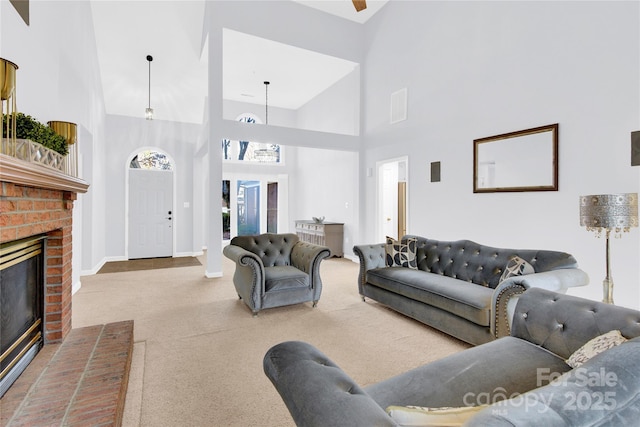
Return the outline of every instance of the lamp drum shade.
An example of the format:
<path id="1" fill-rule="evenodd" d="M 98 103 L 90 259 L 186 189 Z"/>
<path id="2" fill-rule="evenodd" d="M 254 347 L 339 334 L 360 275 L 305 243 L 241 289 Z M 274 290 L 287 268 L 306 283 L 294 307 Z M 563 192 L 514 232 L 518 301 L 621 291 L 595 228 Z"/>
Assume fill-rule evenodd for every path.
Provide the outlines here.
<path id="1" fill-rule="evenodd" d="M 592 229 L 625 230 L 638 226 L 638 197 L 637 193 L 622 193 L 618 194 L 594 195 L 580 196 L 580 225 Z"/>
<path id="2" fill-rule="evenodd" d="M 13 95 L 16 85 L 16 71 L 18 68 L 18 66 L 12 62 L 2 58 L 0 58 L 0 99 L 5 100 L 9 99 Z"/>

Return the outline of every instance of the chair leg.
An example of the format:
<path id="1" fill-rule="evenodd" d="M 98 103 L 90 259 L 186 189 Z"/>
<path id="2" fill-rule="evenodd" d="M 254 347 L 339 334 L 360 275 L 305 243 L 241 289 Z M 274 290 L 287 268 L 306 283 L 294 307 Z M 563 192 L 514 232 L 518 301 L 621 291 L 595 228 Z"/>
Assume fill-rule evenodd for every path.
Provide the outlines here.
<path id="1" fill-rule="evenodd" d="M 242 300 L 242 298 L 239 293 L 238 296 L 239 300 Z"/>
<path id="2" fill-rule="evenodd" d="M 319 300 L 315 300 L 314 302 L 313 300 L 312 306 L 313 308 L 317 307 L 318 301 Z"/>
<path id="3" fill-rule="evenodd" d="M 365 296 L 361 296 L 363 302 L 366 302 Z"/>

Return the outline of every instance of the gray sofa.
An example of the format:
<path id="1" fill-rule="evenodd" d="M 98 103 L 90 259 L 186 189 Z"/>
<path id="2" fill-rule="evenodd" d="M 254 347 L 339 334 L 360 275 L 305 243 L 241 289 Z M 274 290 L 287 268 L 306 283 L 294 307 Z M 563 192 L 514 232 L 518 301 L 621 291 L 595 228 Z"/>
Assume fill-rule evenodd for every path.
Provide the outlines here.
<path id="1" fill-rule="evenodd" d="M 499 337 L 509 335 L 509 324 L 518 295 L 533 286 L 563 293 L 570 287 L 586 285 L 589 281 L 586 273 L 578 268 L 575 258 L 569 254 L 555 251 L 496 248 L 479 244 L 468 240 L 450 241 L 441 241 L 409 235 L 403 238 L 417 238 L 417 249 L 416 253 L 417 269 L 402 267 L 387 267 L 385 260 L 385 244 L 357 245 L 353 249 L 359 258 L 360 268 L 358 282 L 359 292 L 363 299 L 367 297 L 379 302 L 401 313 L 474 345 L 485 343 Z M 535 273 L 512 277 L 500 282 L 504 269 L 514 255 L 527 261 L 535 269 Z"/>
<path id="2" fill-rule="evenodd" d="M 302 426 L 391 426 L 398 425 L 384 410 L 391 405 L 431 407 L 466 407 L 488 402 L 492 405 L 482 409 L 466 422 L 467 426 L 570 426 L 637 425 L 640 413 L 640 337 L 640 312 L 628 309 L 536 288 L 531 288 L 520 297 L 516 307 L 511 335 L 460 352 L 367 387 L 363 389 L 325 355 L 309 344 L 297 341 L 284 342 L 271 348 L 264 357 L 264 371 L 279 392 L 297 425 Z M 572 369 L 564 362 L 570 355 L 594 337 L 616 329 L 629 340 L 594 357 L 579 367 Z M 568 374 L 555 383 L 548 381 L 564 373 Z"/>
<path id="3" fill-rule="evenodd" d="M 288 233 L 279 234 L 266 233 L 259 235 L 237 236 L 223 250 L 223 254 L 236 263 L 233 282 L 238 295 L 255 315 L 262 309 L 302 303 L 311 301 L 316 307 L 322 292 L 322 283 L 320 275 L 320 262 L 330 256 L 330 250 L 326 247 L 300 241 L 296 234 Z"/>

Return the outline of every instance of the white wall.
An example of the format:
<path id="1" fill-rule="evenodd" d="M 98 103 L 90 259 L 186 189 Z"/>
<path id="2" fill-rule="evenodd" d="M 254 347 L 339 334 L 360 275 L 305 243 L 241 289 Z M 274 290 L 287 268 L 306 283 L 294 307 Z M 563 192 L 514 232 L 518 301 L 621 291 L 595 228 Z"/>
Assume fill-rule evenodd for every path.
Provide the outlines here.
<path id="1" fill-rule="evenodd" d="M 592 280 L 588 287 L 573 289 L 570 293 L 598 300 L 602 298 L 601 281 L 605 274 L 604 240 L 599 240 L 579 226 L 579 195 L 638 191 L 638 169 L 630 166 L 630 133 L 640 126 L 640 32 L 639 2 L 434 2 L 393 1 L 366 24 L 367 56 L 364 65 L 364 144 L 360 173 L 363 178 L 362 241 L 368 241 L 374 229 L 375 177 L 367 178 L 364 172 L 379 160 L 408 154 L 410 161 L 410 232 L 444 240 L 469 239 L 493 246 L 562 250 L 573 254 Z M 559 122 L 559 159 L 560 179 L 558 192 L 473 194 L 472 189 L 472 148 L 474 139 Z M 639 231 L 635 229 L 611 243 L 616 303 L 637 308 L 640 304 L 640 285 L 638 269 Z M 408 121 L 389 125 L 389 94 L 403 87 L 408 87 Z M 442 161 L 442 182 L 429 183 L 429 163 Z"/>
<path id="2" fill-rule="evenodd" d="M 109 152 L 104 160 L 108 173 L 106 189 L 107 237 L 107 258 L 112 259 L 126 259 L 128 241 L 126 239 L 127 173 L 130 160 L 138 151 L 148 148 L 155 148 L 167 154 L 174 162 L 174 190 L 175 210 L 173 214 L 174 238 L 174 256 L 189 255 L 201 252 L 202 246 L 198 243 L 194 243 L 193 234 L 194 212 L 199 210 L 201 200 L 194 200 L 194 190 L 193 181 L 201 177 L 194 177 L 194 167 L 195 149 L 200 133 L 201 125 L 155 120 L 148 121 L 143 118 L 107 115 L 106 143 Z M 184 207 L 185 201 L 190 207 Z"/>
<path id="3" fill-rule="evenodd" d="M 100 162 L 104 155 L 104 129 L 105 113 L 90 6 L 89 2 L 30 2 L 30 26 L 26 25 L 8 1 L 1 1 L 0 6 L 1 15 L 0 36 L 0 56 L 16 63 L 19 67 L 17 74 L 17 107 L 19 111 L 34 117 L 43 123 L 52 120 L 69 121 L 78 124 L 78 150 L 81 161 L 79 176 L 90 184 L 88 193 L 79 195 L 75 203 L 73 235 L 73 284 L 77 288 L 81 271 L 95 264 L 105 257 L 105 242 L 106 228 L 104 204 L 104 170 Z"/>
<path id="4" fill-rule="evenodd" d="M 296 128 L 325 132 L 330 132 L 349 135 L 359 135 L 360 127 L 360 67 L 356 67 L 353 71 L 297 110 Z"/>
<path id="5" fill-rule="evenodd" d="M 359 154 L 354 152 L 341 151 L 306 148 L 298 148 L 296 152 L 295 171 L 290 182 L 290 205 L 291 230 L 294 230 L 294 220 L 310 220 L 314 217 L 325 217 L 325 221 L 344 223 L 343 249 L 346 256 L 353 256 L 352 248 L 355 234 L 358 230 L 357 225 L 358 193 L 358 172 Z"/>

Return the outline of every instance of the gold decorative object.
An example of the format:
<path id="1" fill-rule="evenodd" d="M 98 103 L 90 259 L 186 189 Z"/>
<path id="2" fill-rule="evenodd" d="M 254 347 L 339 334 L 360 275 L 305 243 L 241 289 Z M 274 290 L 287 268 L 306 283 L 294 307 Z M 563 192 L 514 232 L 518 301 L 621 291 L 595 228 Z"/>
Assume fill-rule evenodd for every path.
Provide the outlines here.
<path id="1" fill-rule="evenodd" d="M 15 155 L 16 139 L 16 74 L 18 66 L 12 62 L 0 57 L 0 100 L 2 117 L 7 114 L 6 131 L 7 139 L 6 143 L 0 137 L 0 152 L 4 154 Z M 6 101 L 6 110 L 5 108 Z"/>
<path id="2" fill-rule="evenodd" d="M 74 123 L 63 121 L 49 121 L 47 124 L 54 132 L 63 137 L 68 145 L 69 152 L 65 160 L 65 172 L 70 175 L 77 176 L 78 168 L 77 143 L 77 125 Z"/>
<path id="3" fill-rule="evenodd" d="M 603 302 L 613 304 L 613 282 L 610 265 L 610 235 L 612 231 L 617 238 L 621 236 L 623 232 L 627 232 L 633 227 L 638 227 L 638 193 L 620 193 L 622 194 L 590 195 L 580 197 L 580 225 L 585 226 L 588 231 L 594 231 L 599 238 L 604 231 L 606 238 L 606 276 L 603 282 Z"/>

